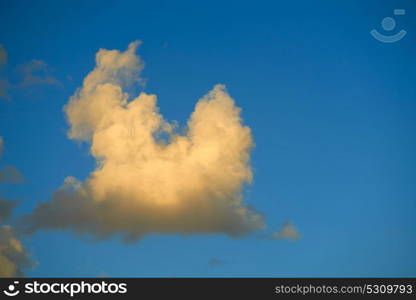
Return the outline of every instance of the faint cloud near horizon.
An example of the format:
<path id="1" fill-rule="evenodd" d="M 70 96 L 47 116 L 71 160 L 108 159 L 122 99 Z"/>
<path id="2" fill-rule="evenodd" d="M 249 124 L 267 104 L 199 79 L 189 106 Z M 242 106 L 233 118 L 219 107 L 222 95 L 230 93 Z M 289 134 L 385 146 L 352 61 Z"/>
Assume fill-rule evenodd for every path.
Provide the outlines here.
<path id="1" fill-rule="evenodd" d="M 97 276 L 99 278 L 106 278 L 110 277 L 109 273 L 104 271 L 102 271 L 98 273 Z"/>
<path id="2" fill-rule="evenodd" d="M 211 258 L 210 260 L 209 258 L 208 265 L 212 267 L 220 266 L 225 264 L 225 261 L 222 260 L 218 258 Z"/>
<path id="3" fill-rule="evenodd" d="M 291 221 L 286 221 L 278 231 L 271 233 L 271 234 L 267 236 L 272 239 L 282 239 L 293 240 L 297 240 L 301 238 L 301 235 L 298 230 L 295 226 Z"/>

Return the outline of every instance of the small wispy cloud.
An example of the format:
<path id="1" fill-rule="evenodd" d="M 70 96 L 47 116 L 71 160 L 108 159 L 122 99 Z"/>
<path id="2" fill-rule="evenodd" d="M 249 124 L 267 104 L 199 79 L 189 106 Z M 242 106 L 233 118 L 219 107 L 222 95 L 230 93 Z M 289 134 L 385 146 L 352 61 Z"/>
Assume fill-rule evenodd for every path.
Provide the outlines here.
<path id="1" fill-rule="evenodd" d="M 0 277 L 22 277 L 24 274 L 24 270 L 31 267 L 35 265 L 35 262 L 31 260 L 29 255 L 24 247 L 18 238 L 15 231 L 13 227 L 9 225 L 0 226 Z"/>
<path id="2" fill-rule="evenodd" d="M 0 222 L 4 222 L 10 219 L 13 209 L 14 209 L 18 202 L 14 200 L 10 200 L 0 196 Z"/>
<path id="3" fill-rule="evenodd" d="M 8 183 L 12 184 L 23 183 L 24 179 L 22 175 L 19 170 L 15 167 L 11 165 L 7 165 L 0 169 L 0 183 Z"/>
<path id="4" fill-rule="evenodd" d="M 7 52 L 3 46 L 4 45 L 0 45 L 0 66 L 5 65 L 7 62 Z"/>
<path id="5" fill-rule="evenodd" d="M 5 79 L 0 79 L 0 99 L 11 100 L 10 96 L 8 92 L 8 90 L 10 87 L 11 86 L 9 82 Z"/>
<path id="6" fill-rule="evenodd" d="M 0 169 L 0 183 L 22 183 L 24 180 L 22 175 L 16 167 L 8 165 Z M 0 195 L 0 222 L 7 221 L 10 217 L 12 211 L 17 204 L 17 201 L 7 199 Z M 4 142 L 3 137 L 0 136 L 0 160 L 4 150 Z"/>
<path id="7" fill-rule="evenodd" d="M 50 67 L 44 61 L 40 60 L 33 59 L 33 60 L 18 67 L 18 70 L 23 80 L 18 85 L 24 87 L 26 86 L 39 85 L 52 85 L 61 86 L 61 83 L 55 78 L 51 75 L 52 71 Z"/>
<path id="8" fill-rule="evenodd" d="M 7 165 L 1 168 L 0 169 L 0 183 L 9 183 L 13 184 L 18 183 L 23 183 L 24 179 L 22 175 L 19 170 L 15 167 L 11 165 Z M 1 159 L 4 149 L 4 141 L 3 137 L 0 136 L 0 159 Z"/>
<path id="9" fill-rule="evenodd" d="M 212 258 L 208 260 L 208 265 L 212 267 L 220 266 L 225 264 L 225 261 L 222 260 L 218 258 Z"/>
<path id="10" fill-rule="evenodd" d="M 96 276 L 96 277 L 101 278 L 106 278 L 110 277 L 109 273 L 105 272 L 106 271 L 103 271 L 99 272 Z"/>
<path id="11" fill-rule="evenodd" d="M 0 136 L 0 159 L 1 159 L 4 149 L 4 141 L 2 136 Z"/>
<path id="12" fill-rule="evenodd" d="M 17 235 L 16 229 L 12 226 L 2 224 L 4 225 L 0 225 L 0 278 L 5 277 L 21 277 L 24 275 L 23 271 L 27 268 L 29 268 L 35 265 Z M 23 177 L 19 171 L 13 166 L 5 166 L 0 172 L 0 183 L 18 183 L 23 182 Z M 7 221 L 11 218 L 13 210 L 18 203 L 18 201 L 6 199 L 6 198 L 0 195 L 0 222 L 2 223 Z M 4 149 L 4 142 L 2 137 L 0 135 L 0 159 Z"/>
<path id="13" fill-rule="evenodd" d="M 0 99 L 4 99 L 9 100 L 10 98 L 8 94 L 8 89 L 10 85 L 7 79 L 5 78 L 0 78 Z M 7 53 L 6 49 L 1 45 L 0 46 L 0 69 L 2 69 L 7 63 L 8 56 Z M 1 157 L 1 153 L 0 151 L 0 155 Z"/>
<path id="14" fill-rule="evenodd" d="M 301 235 L 298 230 L 295 226 L 291 221 L 286 221 L 278 231 L 271 233 L 271 234 L 267 236 L 272 239 L 281 239 L 296 240 L 301 238 Z"/>
<path id="15" fill-rule="evenodd" d="M 12 100 L 9 92 L 13 89 L 25 88 L 33 86 L 43 85 L 58 86 L 62 86 L 62 83 L 52 75 L 53 71 L 51 67 L 49 67 L 47 63 L 41 60 L 34 59 L 21 65 L 16 68 L 17 73 L 19 78 L 15 80 L 11 81 L 8 77 L 6 68 L 8 63 L 8 54 L 4 46 L 0 44 L 0 69 L 6 70 L 0 74 L 0 99 L 8 100 L 8 101 Z"/>

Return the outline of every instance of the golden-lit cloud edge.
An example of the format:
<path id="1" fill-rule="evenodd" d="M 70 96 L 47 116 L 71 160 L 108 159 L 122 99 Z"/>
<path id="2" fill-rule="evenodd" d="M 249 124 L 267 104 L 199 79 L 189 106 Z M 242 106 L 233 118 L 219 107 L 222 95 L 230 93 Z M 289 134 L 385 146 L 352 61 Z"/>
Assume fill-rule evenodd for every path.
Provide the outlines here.
<path id="1" fill-rule="evenodd" d="M 20 277 L 24 276 L 24 270 L 31 267 L 35 264 L 31 259 L 27 251 L 21 242 L 18 238 L 14 228 L 9 225 L 2 225 L 0 228 L 0 277 Z"/>

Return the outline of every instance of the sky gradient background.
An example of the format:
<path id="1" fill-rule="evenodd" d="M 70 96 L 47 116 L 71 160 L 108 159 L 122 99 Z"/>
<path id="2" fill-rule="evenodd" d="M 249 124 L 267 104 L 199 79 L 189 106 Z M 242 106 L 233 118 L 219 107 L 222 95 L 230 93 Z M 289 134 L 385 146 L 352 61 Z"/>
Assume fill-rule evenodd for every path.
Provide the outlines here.
<path id="1" fill-rule="evenodd" d="M 252 157 L 254 182 L 244 190 L 245 202 L 253 206 L 267 218 L 267 232 L 274 232 L 287 220 L 292 221 L 302 236 L 297 240 L 277 240 L 262 238 L 261 233 L 238 239 L 220 235 L 151 235 L 134 244 L 124 244 L 117 238 L 100 241 L 62 231 L 43 231 L 22 240 L 38 265 L 27 272 L 27 276 L 358 276 L 416 276 L 416 158 L 415 132 L 416 128 L 416 1 L 336 1 L 253 2 L 121 1 L 117 3 L 102 1 L 2 1 L 0 5 L 0 42 L 9 54 L 7 64 L 0 73 L 14 85 L 9 90 L 10 100 L 0 99 L 0 134 L 4 139 L 5 150 L 0 165 L 15 165 L 25 177 L 25 183 L 16 185 L 0 184 L 0 195 L 21 201 L 13 214 L 17 217 L 31 212 L 36 204 L 48 200 L 68 175 L 84 180 L 96 165 L 87 146 L 66 138 L 67 125 L 62 108 L 94 65 L 94 56 L 100 48 L 125 50 L 130 41 L 143 41 L 138 53 L 146 64 L 142 76 L 147 79 L 146 87 L 137 89 L 156 94 L 161 112 L 167 120 L 175 120 L 184 125 L 198 100 L 217 83 L 224 84 L 241 109 L 244 123 L 252 129 L 255 145 Z M 379 43 L 368 33 L 374 28 L 381 30 L 380 21 L 390 15 L 396 7 L 406 9 L 406 16 L 395 16 L 397 28 L 409 31 L 405 39 L 393 44 Z M 46 78 L 55 79 L 34 84 L 24 84 L 22 67 L 35 58 L 47 64 Z"/>

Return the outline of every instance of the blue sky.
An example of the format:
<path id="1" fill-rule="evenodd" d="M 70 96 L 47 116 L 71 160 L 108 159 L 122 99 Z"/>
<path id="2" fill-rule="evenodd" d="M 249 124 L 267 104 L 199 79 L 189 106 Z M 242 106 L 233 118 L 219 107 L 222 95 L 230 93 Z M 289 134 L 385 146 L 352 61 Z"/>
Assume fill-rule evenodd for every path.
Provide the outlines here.
<path id="1" fill-rule="evenodd" d="M 7 65 L 0 71 L 13 85 L 9 90 L 10 100 L 0 99 L 0 135 L 4 137 L 5 150 L 0 165 L 15 165 L 25 177 L 25 184 L 0 184 L 0 195 L 21 201 L 13 214 L 17 217 L 31 212 L 37 203 L 47 201 L 68 175 L 85 180 L 96 165 L 87 145 L 68 139 L 66 135 L 68 128 L 62 108 L 94 66 L 94 57 L 99 48 L 124 50 L 134 40 L 143 41 L 138 52 L 146 64 L 142 76 L 147 79 L 146 87 L 136 89 L 156 94 L 161 112 L 167 120 L 175 120 L 184 125 L 198 100 L 218 83 L 224 84 L 241 109 L 244 123 L 252 129 L 255 145 L 251 162 L 254 172 L 254 182 L 244 190 L 244 201 L 266 216 L 268 232 L 276 231 L 287 220 L 292 221 L 302 236 L 299 240 L 275 240 L 261 238 L 259 233 L 242 238 L 233 238 L 223 235 L 150 235 L 136 243 L 126 245 L 117 238 L 101 241 L 63 231 L 42 231 L 22 240 L 38 265 L 26 273 L 30 276 L 229 276 L 416 276 L 416 220 L 416 169 L 415 150 L 416 108 L 415 1 L 284 1 L 246 1 L 173 2 L 167 1 L 3 1 L 0 10 L 0 42 L 8 53 Z M 380 21 L 389 15 L 397 20 L 397 29 L 404 29 L 409 33 L 400 42 L 389 44 L 376 41 L 370 34 L 371 29 L 381 29 Z M 57 82 L 23 85 L 21 68 L 34 59 L 46 62 L 45 73 Z M 397 8 L 406 9 L 406 16 L 394 16 L 392 11 Z M 224 263 L 214 265 L 208 263 L 214 258 Z"/>

